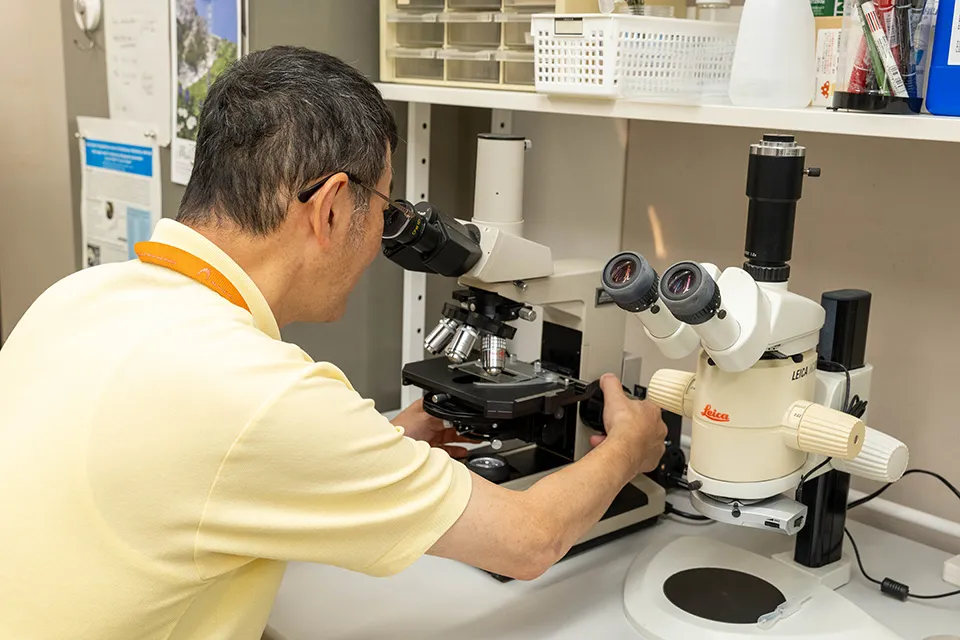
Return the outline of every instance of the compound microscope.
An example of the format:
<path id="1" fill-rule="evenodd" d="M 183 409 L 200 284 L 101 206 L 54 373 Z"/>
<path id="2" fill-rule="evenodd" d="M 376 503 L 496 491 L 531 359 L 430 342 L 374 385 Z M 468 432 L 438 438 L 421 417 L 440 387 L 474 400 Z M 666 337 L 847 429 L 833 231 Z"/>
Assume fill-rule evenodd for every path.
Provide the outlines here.
<path id="1" fill-rule="evenodd" d="M 745 637 L 834 638 L 849 640 L 878 640 L 897 637 L 832 590 L 850 580 L 850 561 L 841 555 L 850 474 L 884 482 L 898 481 L 907 466 L 908 451 L 901 442 L 864 425 L 872 369 L 864 360 L 870 293 L 848 290 L 826 293 L 819 304 L 788 290 L 795 217 L 805 176 L 819 176 L 819 169 L 805 169 L 806 150 L 790 135 L 767 135 L 750 149 L 747 189 L 749 205 L 744 266 L 721 271 L 714 265 L 686 261 L 673 265 L 660 277 L 642 256 L 628 251 L 611 258 L 602 275 L 602 286 L 621 308 L 638 316 L 648 336 L 668 358 L 681 358 L 699 351 L 696 373 L 671 370 L 656 371 L 649 385 L 647 399 L 692 421 L 691 450 L 687 472 L 693 508 L 716 521 L 796 536 L 795 552 L 767 558 L 709 538 L 681 538 L 640 554 L 629 571 L 624 594 L 626 615 L 645 639 L 722 640 Z"/>
<path id="2" fill-rule="evenodd" d="M 452 424 L 460 433 L 490 444 L 474 451 L 465 463 L 476 473 L 507 488 L 522 490 L 588 453 L 590 436 L 601 426 L 598 381 L 605 372 L 623 373 L 625 316 L 601 291 L 599 284 L 604 261 L 554 260 L 550 248 L 523 237 L 524 155 L 530 144 L 522 136 L 479 135 L 474 215 L 471 221 L 459 221 L 441 214 L 430 203 L 397 203 L 387 214 L 383 240 L 384 255 L 407 270 L 458 278 L 462 288 L 453 293 L 454 302 L 445 304 L 439 324 L 425 338 L 424 349 L 435 357 L 403 366 L 402 382 L 423 388 L 425 411 Z M 578 542 L 571 555 L 654 523 L 665 508 L 665 489 L 648 476 L 640 476 L 622 490 L 597 526 Z"/>

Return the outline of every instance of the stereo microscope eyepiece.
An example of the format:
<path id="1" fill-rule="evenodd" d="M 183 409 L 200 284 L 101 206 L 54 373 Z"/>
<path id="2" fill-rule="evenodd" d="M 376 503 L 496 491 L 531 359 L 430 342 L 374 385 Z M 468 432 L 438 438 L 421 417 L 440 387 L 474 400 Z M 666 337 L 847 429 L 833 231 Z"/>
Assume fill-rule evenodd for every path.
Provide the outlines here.
<path id="1" fill-rule="evenodd" d="M 721 295 L 719 286 L 712 276 L 701 264 L 687 261 L 675 264 L 666 271 L 660 283 L 660 297 L 662 302 L 677 320 L 692 327 L 704 348 L 709 351 L 723 351 L 733 346 L 740 337 L 740 326 L 736 319 L 721 308 Z"/>
<path id="2" fill-rule="evenodd" d="M 658 288 L 659 280 L 657 273 L 640 254 L 633 252 L 623 252 L 613 257 L 607 264 L 602 273 L 602 287 L 620 308 L 628 312 L 639 313 L 651 308 L 659 298 Z"/>
<path id="3" fill-rule="evenodd" d="M 660 297 L 665 305 L 678 320 L 690 325 L 698 325 L 706 323 L 719 312 L 721 303 L 720 290 L 712 276 L 699 263 L 687 261 L 675 264 L 666 271 L 660 283 Z"/>

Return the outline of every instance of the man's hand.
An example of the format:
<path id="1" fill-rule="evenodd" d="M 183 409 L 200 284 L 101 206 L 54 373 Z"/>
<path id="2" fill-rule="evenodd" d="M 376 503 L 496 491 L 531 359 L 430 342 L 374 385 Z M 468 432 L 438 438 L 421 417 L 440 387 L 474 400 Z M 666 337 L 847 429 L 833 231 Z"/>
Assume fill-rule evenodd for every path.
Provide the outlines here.
<path id="1" fill-rule="evenodd" d="M 597 447 L 579 460 L 541 479 L 525 491 L 513 491 L 473 475 L 472 495 L 466 509 L 459 519 L 429 550 L 431 555 L 454 559 L 502 575 L 528 580 L 538 576 L 559 559 L 598 522 L 623 487 L 640 473 L 654 469 L 662 457 L 667 430 L 659 409 L 650 403 L 627 399 L 616 376 L 609 375 L 600 380 L 605 402 L 603 419 L 608 436 L 593 440 Z"/>
<path id="2" fill-rule="evenodd" d="M 463 458 L 470 454 L 468 450 L 454 444 L 475 442 L 459 435 L 455 429 L 449 428 L 440 420 L 426 413 L 423 407 L 423 400 L 419 399 L 395 417 L 391 422 L 395 425 L 404 429 L 405 435 L 413 439 L 426 442 L 433 447 L 443 448 L 452 458 Z"/>
<path id="3" fill-rule="evenodd" d="M 608 374 L 601 378 L 601 386 L 604 396 L 603 421 L 607 436 L 591 436 L 591 444 L 596 446 L 605 441 L 607 446 L 620 447 L 625 454 L 631 456 L 639 473 L 646 473 L 656 468 L 664 454 L 667 428 L 662 419 L 661 410 L 651 403 L 628 398 L 623 391 L 621 382 L 616 376 Z"/>

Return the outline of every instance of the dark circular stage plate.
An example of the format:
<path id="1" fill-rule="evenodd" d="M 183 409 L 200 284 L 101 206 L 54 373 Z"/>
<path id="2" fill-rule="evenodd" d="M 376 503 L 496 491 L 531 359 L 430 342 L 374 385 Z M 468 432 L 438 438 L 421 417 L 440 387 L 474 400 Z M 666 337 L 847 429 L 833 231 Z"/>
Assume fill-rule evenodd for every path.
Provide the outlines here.
<path id="1" fill-rule="evenodd" d="M 720 568 L 697 568 L 683 571 L 673 575 L 664 582 L 663 593 L 671 603 L 683 611 L 703 619 L 730 624 L 756 624 L 760 616 L 773 611 L 786 600 L 782 592 L 769 582 L 753 575 L 738 571 Z"/>

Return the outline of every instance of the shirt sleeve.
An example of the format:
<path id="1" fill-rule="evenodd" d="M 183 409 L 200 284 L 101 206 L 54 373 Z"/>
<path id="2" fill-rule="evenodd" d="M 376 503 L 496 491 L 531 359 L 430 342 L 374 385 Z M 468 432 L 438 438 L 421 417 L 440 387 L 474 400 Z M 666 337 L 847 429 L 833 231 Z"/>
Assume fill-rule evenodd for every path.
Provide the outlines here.
<path id="1" fill-rule="evenodd" d="M 471 495 L 470 471 L 442 451 L 406 437 L 374 408 L 373 402 L 359 397 L 336 366 L 321 363 L 309 365 L 309 371 L 294 381 L 247 426 L 227 453 L 211 489 L 197 533 L 195 557 L 199 574 L 203 580 L 233 569 L 240 559 L 258 558 L 330 564 L 376 576 L 390 575 L 403 570 L 426 552 L 460 517 Z"/>

